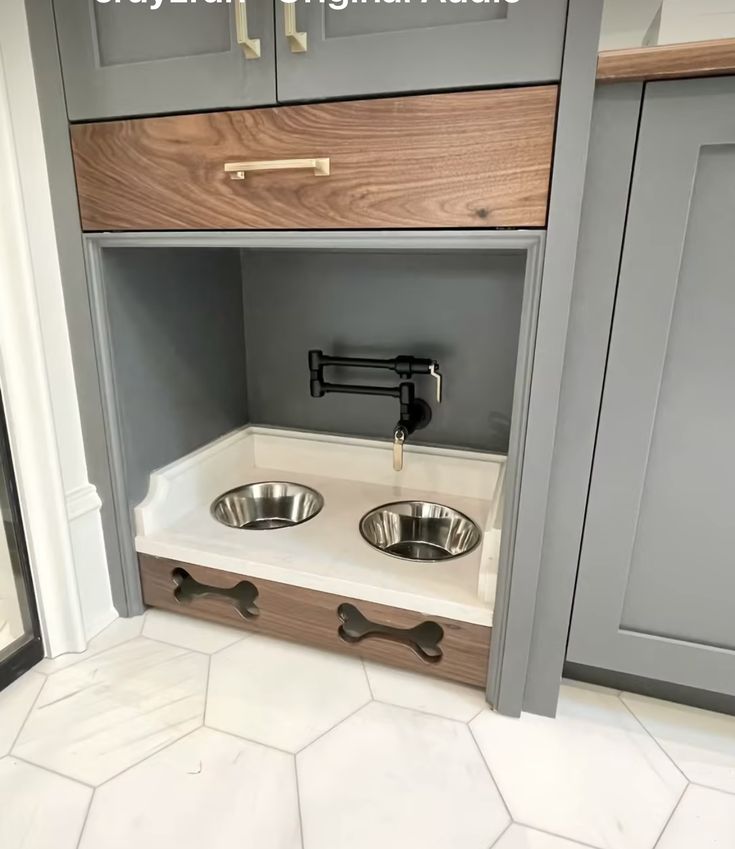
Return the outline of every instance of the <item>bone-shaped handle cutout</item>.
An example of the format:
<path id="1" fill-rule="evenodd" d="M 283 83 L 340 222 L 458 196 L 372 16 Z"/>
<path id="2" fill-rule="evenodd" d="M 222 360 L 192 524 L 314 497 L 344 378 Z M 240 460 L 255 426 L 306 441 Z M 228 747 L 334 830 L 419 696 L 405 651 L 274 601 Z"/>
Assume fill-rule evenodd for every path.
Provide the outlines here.
<path id="1" fill-rule="evenodd" d="M 176 587 L 173 595 L 180 604 L 188 604 L 198 598 L 214 597 L 228 599 L 244 619 L 255 619 L 260 612 L 256 602 L 258 591 L 254 584 L 246 580 L 240 582 L 232 588 L 222 588 L 209 586 L 199 582 L 194 578 L 183 568 L 178 568 L 171 574 Z"/>
<path id="2" fill-rule="evenodd" d="M 437 622 L 427 621 L 408 629 L 394 627 L 371 622 L 353 605 L 344 602 L 338 609 L 338 614 L 343 623 L 338 632 L 341 639 L 349 643 L 356 644 L 368 638 L 378 638 L 403 644 L 409 647 L 423 660 L 430 663 L 437 663 L 444 657 L 440 644 L 444 636 L 443 628 Z"/>

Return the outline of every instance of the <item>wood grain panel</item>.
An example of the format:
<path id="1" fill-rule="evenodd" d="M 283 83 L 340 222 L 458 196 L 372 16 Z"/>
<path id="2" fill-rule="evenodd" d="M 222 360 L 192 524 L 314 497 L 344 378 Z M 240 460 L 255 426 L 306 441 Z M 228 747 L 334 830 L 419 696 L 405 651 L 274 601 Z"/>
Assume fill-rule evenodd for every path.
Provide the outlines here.
<path id="1" fill-rule="evenodd" d="M 557 86 L 543 87 L 343 102 L 75 125 L 71 129 L 83 226 L 86 231 L 272 229 L 545 227 L 555 124 Z M 332 174 L 320 178 L 306 171 L 261 172 L 233 182 L 222 170 L 226 162 L 329 157 Z"/>
<path id="2" fill-rule="evenodd" d="M 598 62 L 597 79 L 601 82 L 648 81 L 695 77 L 714 76 L 735 73 L 735 39 L 716 40 L 608 51 L 600 53 Z"/>
<path id="3" fill-rule="evenodd" d="M 144 601 L 148 605 L 256 632 L 357 656 L 433 676 L 481 687 L 485 686 L 490 648 L 491 628 L 395 608 L 387 606 L 166 559 L 140 554 L 139 559 Z M 441 646 L 444 655 L 439 662 L 431 663 L 420 658 L 409 646 L 380 638 L 369 638 L 357 644 L 345 642 L 339 635 L 340 620 L 337 611 L 342 603 L 353 604 L 371 621 L 399 628 L 411 628 L 428 620 L 438 623 L 445 630 Z M 174 595 L 176 584 L 172 576 L 177 569 L 184 569 L 199 582 L 213 587 L 230 588 L 244 580 L 252 582 L 258 589 L 257 605 L 261 613 L 254 619 L 245 620 L 228 598 L 213 596 L 198 598 L 186 603 L 179 602 Z"/>

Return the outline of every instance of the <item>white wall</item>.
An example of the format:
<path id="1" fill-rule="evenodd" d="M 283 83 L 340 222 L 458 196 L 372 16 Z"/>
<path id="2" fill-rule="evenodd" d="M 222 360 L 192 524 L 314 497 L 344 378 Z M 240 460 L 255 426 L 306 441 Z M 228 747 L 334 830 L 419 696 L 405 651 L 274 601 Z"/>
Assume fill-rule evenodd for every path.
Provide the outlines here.
<path id="1" fill-rule="evenodd" d="M 600 45 L 600 50 L 605 50 L 641 46 L 645 35 L 651 24 L 661 4 L 661 0 L 605 0 L 603 15 Z"/>
<path id="2" fill-rule="evenodd" d="M 663 7 L 657 43 L 662 44 L 735 37 L 735 0 L 605 0 L 600 46 L 604 50 L 640 46 L 658 10 Z"/>
<path id="3" fill-rule="evenodd" d="M 88 479 L 66 319 L 38 105 L 23 0 L 0 0 L 0 183 L 3 192 L 0 207 L 0 371 L 36 587 L 48 654 L 83 649 L 88 639 L 115 618 L 108 577 L 101 522 L 99 497 Z"/>
<path id="4" fill-rule="evenodd" d="M 735 37 L 735 0 L 665 0 L 662 10 L 661 24 L 659 34 L 659 43 L 674 43 Z"/>

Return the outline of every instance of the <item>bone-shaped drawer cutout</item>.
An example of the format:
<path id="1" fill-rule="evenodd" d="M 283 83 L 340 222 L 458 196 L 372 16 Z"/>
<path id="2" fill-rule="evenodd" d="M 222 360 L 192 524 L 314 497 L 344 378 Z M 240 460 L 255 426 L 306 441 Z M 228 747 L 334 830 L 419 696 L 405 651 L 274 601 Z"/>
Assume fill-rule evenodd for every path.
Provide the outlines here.
<path id="1" fill-rule="evenodd" d="M 219 588 L 200 583 L 183 568 L 177 568 L 171 575 L 176 586 L 174 597 L 180 604 L 188 604 L 198 598 L 219 598 L 229 600 L 242 617 L 249 620 L 257 617 L 260 612 L 256 602 L 258 595 L 258 590 L 251 581 L 243 580 L 231 588 Z"/>
<path id="2" fill-rule="evenodd" d="M 444 657 L 440 644 L 444 636 L 444 630 L 437 622 L 427 621 L 411 628 L 401 628 L 375 623 L 369 620 L 352 604 L 345 603 L 340 605 L 337 612 L 343 624 L 339 628 L 339 636 L 343 641 L 354 644 L 369 638 L 376 638 L 388 640 L 408 646 L 423 660 L 430 663 L 438 663 Z"/>

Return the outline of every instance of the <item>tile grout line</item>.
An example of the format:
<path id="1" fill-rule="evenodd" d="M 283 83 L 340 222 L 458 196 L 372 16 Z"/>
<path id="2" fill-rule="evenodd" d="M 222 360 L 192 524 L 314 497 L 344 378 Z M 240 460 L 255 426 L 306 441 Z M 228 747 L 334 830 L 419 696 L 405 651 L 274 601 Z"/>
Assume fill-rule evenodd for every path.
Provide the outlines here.
<path id="1" fill-rule="evenodd" d="M 735 790 L 725 790 L 719 787 L 715 787 L 710 785 L 703 784 L 699 782 L 690 780 L 688 785 L 702 789 L 711 791 L 717 793 L 721 793 L 727 795 L 731 797 L 735 797 Z"/>
<path id="2" fill-rule="evenodd" d="M 210 657 L 216 656 L 237 645 L 247 639 L 257 635 L 256 632 L 250 631 L 236 631 L 240 635 L 233 642 L 210 653 Z"/>
<path id="3" fill-rule="evenodd" d="M 93 658 L 124 645 L 142 636 L 142 630 L 144 626 L 144 622 L 142 622 L 140 632 L 112 645 L 91 653 L 87 656 L 88 648 L 83 652 L 77 653 L 68 653 L 60 655 L 59 657 L 65 657 L 71 654 L 78 655 L 77 659 L 59 669 L 54 670 L 47 672 L 35 669 L 31 670 L 48 678 L 73 667 L 80 663 Z M 101 636 L 114 622 L 89 641 L 91 642 Z M 59 658 L 43 658 L 52 662 Z"/>
<path id="4" fill-rule="evenodd" d="M 667 818 L 662 828 L 660 833 L 653 846 L 653 849 L 657 849 L 668 827 L 672 820 L 689 788 L 689 783 L 686 784 L 676 804 L 670 814 Z"/>
<path id="5" fill-rule="evenodd" d="M 301 798 L 300 785 L 298 773 L 298 764 L 296 755 L 292 756 L 296 786 L 297 804 L 301 849 L 305 849 L 304 838 L 303 817 L 302 813 Z"/>
<path id="6" fill-rule="evenodd" d="M 207 664 L 207 673 L 205 682 L 204 697 L 202 716 L 202 726 L 206 726 L 206 721 L 208 709 L 212 663 L 212 659 L 210 655 Z"/>
<path id="7" fill-rule="evenodd" d="M 465 724 L 469 725 L 480 716 L 488 709 L 492 712 L 489 704 L 485 704 L 475 715 L 473 715 L 470 719 L 465 721 Z"/>
<path id="8" fill-rule="evenodd" d="M 93 788 L 82 825 L 80 831 L 78 840 L 76 845 L 76 849 L 80 849 L 89 818 L 92 806 L 96 793 L 96 788 Z"/>
<path id="9" fill-rule="evenodd" d="M 470 724 L 467 725 L 472 740 L 476 749 L 499 796 L 511 821 L 511 823 L 515 821 L 509 807 L 491 770 L 488 762 L 484 755 Z"/>
<path id="10" fill-rule="evenodd" d="M 532 831 L 536 832 L 568 842 L 581 849 L 605 849 L 602 847 L 580 841 L 574 838 L 533 825 L 530 825 L 524 822 L 519 821 L 515 821 L 515 824 Z"/>
<path id="11" fill-rule="evenodd" d="M 297 756 L 303 753 L 307 749 L 337 728 L 340 725 L 350 719 L 373 702 L 372 698 L 364 703 L 323 732 L 299 749 L 294 754 Z"/>
<path id="12" fill-rule="evenodd" d="M 375 700 L 375 697 L 370 680 L 366 664 L 363 657 L 359 659 L 361 663 L 370 695 L 372 700 Z"/>
<path id="13" fill-rule="evenodd" d="M 18 731 L 13 740 L 11 745 L 8 750 L 8 754 L 12 754 L 15 747 L 17 745 L 21 735 L 26 726 L 27 722 L 36 706 L 43 690 L 48 682 L 48 677 L 45 677 L 35 697 L 32 701 L 20 726 Z"/>
<path id="14" fill-rule="evenodd" d="M 514 822 L 511 818 L 511 820 L 508 824 L 498 836 L 490 845 L 487 849 L 494 849 L 499 843 L 514 824 Z"/>
<path id="15" fill-rule="evenodd" d="M 673 758 L 650 731 L 623 699 L 621 694 L 618 698 L 620 702 L 637 723 L 641 727 L 645 733 L 655 744 L 658 748 L 679 773 L 688 785 L 690 782 L 688 777 L 679 766 Z"/>
<path id="16" fill-rule="evenodd" d="M 169 647 L 178 649 L 211 658 L 211 654 L 200 649 L 195 649 L 157 638 L 154 638 L 141 634 L 140 637 L 148 641 Z"/>
<path id="17" fill-rule="evenodd" d="M 294 758 L 297 753 L 292 751 L 277 747 L 269 743 L 265 743 L 255 739 L 246 737 L 236 733 L 222 729 L 216 726 L 208 725 L 205 722 L 198 730 L 206 729 L 204 730 L 212 731 L 249 744 L 262 747 Z"/>
<path id="18" fill-rule="evenodd" d="M 202 729 L 205 725 L 201 724 L 177 738 L 168 742 L 163 746 L 151 752 L 141 759 L 123 769 L 111 776 L 105 779 L 95 786 L 95 790 L 101 788 L 157 755 L 165 751 L 172 746 L 185 739 Z"/>
<path id="19" fill-rule="evenodd" d="M 94 791 L 96 789 L 94 785 L 82 779 L 65 774 L 48 766 L 42 765 L 30 760 L 23 756 L 14 753 L 10 753 L 10 757 L 24 764 L 56 776 L 63 779 L 85 787 Z"/>
<path id="20" fill-rule="evenodd" d="M 482 710 L 469 720 L 458 719 L 441 714 L 431 712 L 427 710 L 414 707 L 410 707 L 381 699 L 377 698 L 373 698 L 374 703 L 406 711 L 413 712 L 429 718 L 439 719 L 463 725 L 467 725 L 483 712 Z"/>

